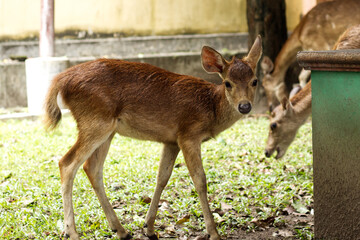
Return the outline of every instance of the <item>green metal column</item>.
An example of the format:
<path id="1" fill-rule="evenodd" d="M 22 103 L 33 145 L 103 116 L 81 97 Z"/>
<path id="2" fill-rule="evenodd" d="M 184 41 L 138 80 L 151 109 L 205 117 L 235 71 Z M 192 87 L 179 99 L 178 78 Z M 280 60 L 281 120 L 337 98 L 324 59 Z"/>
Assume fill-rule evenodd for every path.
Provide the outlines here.
<path id="1" fill-rule="evenodd" d="M 298 60 L 301 66 L 311 70 L 312 86 L 312 107 L 314 189 L 315 239 L 360 239 L 360 71 L 360 51 L 327 51 L 325 52 L 302 52 L 298 54 Z"/>

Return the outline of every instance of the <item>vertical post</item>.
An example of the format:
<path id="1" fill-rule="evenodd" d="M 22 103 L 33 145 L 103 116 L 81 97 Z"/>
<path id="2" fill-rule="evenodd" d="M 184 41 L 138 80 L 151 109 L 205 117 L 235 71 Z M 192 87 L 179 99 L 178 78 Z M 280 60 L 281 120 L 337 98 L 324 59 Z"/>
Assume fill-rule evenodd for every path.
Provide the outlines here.
<path id="1" fill-rule="evenodd" d="M 39 39 L 39 56 L 42 57 L 53 57 L 54 55 L 54 0 L 41 0 L 41 21 Z"/>
<path id="2" fill-rule="evenodd" d="M 39 37 L 39 53 L 40 57 L 36 58 L 30 58 L 25 61 L 26 75 L 26 82 L 28 106 L 29 113 L 36 115 L 43 114 L 43 110 L 44 100 L 51 80 L 59 73 L 69 67 L 69 60 L 65 57 L 54 57 L 54 10 L 54 0 L 41 0 L 41 23 Z"/>

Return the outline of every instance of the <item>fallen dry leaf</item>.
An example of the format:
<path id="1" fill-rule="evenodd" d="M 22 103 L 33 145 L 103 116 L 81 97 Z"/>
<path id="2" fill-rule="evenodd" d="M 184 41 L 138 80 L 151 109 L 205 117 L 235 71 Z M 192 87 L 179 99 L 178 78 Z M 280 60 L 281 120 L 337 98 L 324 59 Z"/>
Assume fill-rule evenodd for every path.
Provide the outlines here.
<path id="1" fill-rule="evenodd" d="M 160 199 L 159 202 L 159 206 L 163 204 L 164 203 L 168 204 L 169 205 L 170 205 L 169 201 L 168 201 L 164 199 Z"/>
<path id="2" fill-rule="evenodd" d="M 170 226 L 169 226 L 165 228 L 165 232 L 168 234 L 171 234 L 172 235 L 176 233 L 175 227 L 172 225 Z"/>
<path id="3" fill-rule="evenodd" d="M 289 206 L 287 206 L 287 207 L 283 209 L 282 214 L 285 215 L 290 215 L 294 213 L 295 212 L 297 211 L 293 208 L 295 207 Z"/>
<path id="4" fill-rule="evenodd" d="M 151 198 L 147 196 L 142 196 L 140 200 L 142 202 L 146 204 L 152 203 L 151 202 Z"/>
<path id="5" fill-rule="evenodd" d="M 229 211 L 232 210 L 233 207 L 229 204 L 222 202 L 220 202 L 221 208 L 221 209 L 225 211 Z"/>
<path id="6" fill-rule="evenodd" d="M 190 215 L 188 214 L 186 215 L 176 222 L 176 225 L 180 225 L 186 222 L 189 222 L 190 218 Z"/>
<path id="7" fill-rule="evenodd" d="M 166 211 L 170 209 L 170 203 L 168 201 L 164 200 L 162 201 L 160 201 L 159 204 L 159 211 Z"/>
<path id="8" fill-rule="evenodd" d="M 225 219 L 224 219 L 217 213 L 213 213 L 214 218 L 215 222 L 219 224 L 225 221 Z"/>
<path id="9" fill-rule="evenodd" d="M 232 195 L 229 194 L 224 197 L 228 200 L 233 200 L 233 195 Z"/>
<path id="10" fill-rule="evenodd" d="M 274 237 L 292 237 L 295 235 L 291 232 L 293 231 L 287 230 L 280 230 L 275 232 L 271 235 Z"/>
<path id="11" fill-rule="evenodd" d="M 208 240 L 209 238 L 209 236 L 207 235 L 203 236 L 198 236 L 193 240 Z"/>
<path id="12" fill-rule="evenodd" d="M 293 204 L 294 210 L 295 208 L 297 212 L 301 214 L 305 214 L 309 212 L 309 211 L 305 205 L 299 201 L 295 202 Z"/>
<path id="13" fill-rule="evenodd" d="M 220 208 L 216 208 L 213 212 L 214 213 L 216 213 L 220 215 L 221 216 L 223 216 L 226 212 Z"/>
<path id="14" fill-rule="evenodd" d="M 122 208 L 123 205 L 124 207 L 125 202 L 124 204 L 123 200 L 119 199 L 117 200 L 116 200 L 111 204 L 113 208 L 114 209 L 118 209 Z"/>
<path id="15" fill-rule="evenodd" d="M 261 227 L 264 228 L 268 227 L 274 223 L 275 219 L 275 217 L 270 217 L 264 220 L 259 220 L 256 218 L 255 218 L 250 222 L 256 225 L 257 227 Z"/>
<path id="16" fill-rule="evenodd" d="M 121 189 L 125 189 L 125 186 L 120 184 L 117 184 L 113 186 L 112 189 L 113 191 L 117 191 Z"/>

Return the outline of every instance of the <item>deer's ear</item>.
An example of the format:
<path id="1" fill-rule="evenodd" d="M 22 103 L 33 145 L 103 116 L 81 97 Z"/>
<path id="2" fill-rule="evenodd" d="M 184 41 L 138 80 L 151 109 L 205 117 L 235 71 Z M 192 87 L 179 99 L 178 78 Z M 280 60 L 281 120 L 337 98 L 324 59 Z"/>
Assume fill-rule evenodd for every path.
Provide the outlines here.
<path id="1" fill-rule="evenodd" d="M 258 62 L 262 54 L 262 40 L 260 35 L 258 35 L 253 44 L 249 52 L 249 53 L 245 59 L 249 64 L 252 69 L 255 69 Z"/>
<path id="2" fill-rule="evenodd" d="M 227 64 L 227 63 L 220 53 L 210 47 L 206 46 L 205 45 L 202 49 L 201 55 L 202 65 L 205 71 L 209 73 L 218 73 L 222 74 L 224 71 Z"/>
<path id="3" fill-rule="evenodd" d="M 289 115 L 293 113 L 294 111 L 293 106 L 289 99 L 285 97 L 281 100 L 281 103 L 284 110 L 284 115 Z"/>
<path id="4" fill-rule="evenodd" d="M 272 72 L 274 68 L 274 65 L 272 61 L 268 56 L 264 56 L 261 62 L 261 67 L 263 71 L 264 74 L 268 74 Z"/>
<path id="5" fill-rule="evenodd" d="M 285 97 L 281 100 L 281 104 L 284 110 L 287 110 L 289 106 L 290 102 L 287 97 Z"/>

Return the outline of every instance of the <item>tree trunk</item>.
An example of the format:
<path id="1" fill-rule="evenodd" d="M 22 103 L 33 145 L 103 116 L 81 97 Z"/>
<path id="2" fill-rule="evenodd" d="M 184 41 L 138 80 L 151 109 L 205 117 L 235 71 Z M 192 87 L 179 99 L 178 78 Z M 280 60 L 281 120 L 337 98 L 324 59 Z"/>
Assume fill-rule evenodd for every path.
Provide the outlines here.
<path id="1" fill-rule="evenodd" d="M 273 62 L 287 39 L 287 32 L 286 17 L 285 13 L 286 9 L 285 0 L 247 0 L 247 18 L 249 35 L 248 42 L 248 46 L 251 47 L 257 35 L 261 35 L 263 42 L 263 56 L 269 56 Z M 253 111 L 258 113 L 266 111 L 267 107 L 265 93 L 261 84 L 257 91 L 255 102 L 256 109 Z M 257 69 L 257 75 L 260 80 L 262 80 L 263 76 L 259 66 Z"/>
<path id="2" fill-rule="evenodd" d="M 249 33 L 249 38 L 248 42 L 250 47 L 255 39 L 257 35 L 261 34 L 263 41 L 263 54 L 269 57 L 273 60 L 275 60 L 276 56 L 287 39 L 287 29 L 285 12 L 286 8 L 284 0 L 247 0 L 247 17 Z"/>

